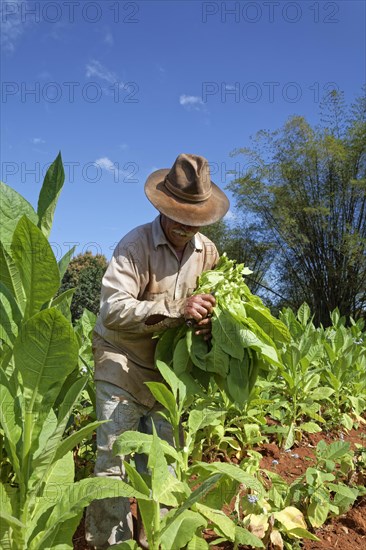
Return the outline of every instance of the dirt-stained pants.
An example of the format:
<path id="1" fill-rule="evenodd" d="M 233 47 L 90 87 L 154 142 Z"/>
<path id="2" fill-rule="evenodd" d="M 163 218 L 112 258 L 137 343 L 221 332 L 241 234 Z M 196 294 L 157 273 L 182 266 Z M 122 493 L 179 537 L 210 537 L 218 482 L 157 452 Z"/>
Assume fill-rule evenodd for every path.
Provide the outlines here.
<path id="1" fill-rule="evenodd" d="M 96 476 L 106 476 L 125 479 L 125 473 L 123 465 L 124 457 L 112 455 L 112 446 L 117 436 L 126 431 L 131 430 L 152 434 L 152 419 L 159 437 L 173 445 L 173 435 L 171 425 L 157 413 L 162 408 L 158 403 L 150 410 L 136 401 L 131 394 L 116 386 L 107 382 L 96 381 L 96 407 L 98 420 L 111 420 L 97 428 L 97 458 L 94 472 Z M 86 539 L 91 548 L 100 550 L 134 537 L 129 498 L 116 497 L 99 500 L 94 500 L 87 509 L 86 518 Z M 147 456 L 135 454 L 134 458 L 137 470 L 141 473 L 147 473 Z"/>

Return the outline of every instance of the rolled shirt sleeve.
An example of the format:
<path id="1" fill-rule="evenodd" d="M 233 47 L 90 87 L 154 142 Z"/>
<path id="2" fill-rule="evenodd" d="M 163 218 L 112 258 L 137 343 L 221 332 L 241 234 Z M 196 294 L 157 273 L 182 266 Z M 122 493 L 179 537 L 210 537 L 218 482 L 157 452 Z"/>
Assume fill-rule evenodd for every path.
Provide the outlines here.
<path id="1" fill-rule="evenodd" d="M 138 272 L 137 265 L 132 259 L 125 256 L 113 257 L 103 280 L 103 293 L 100 313 L 100 317 L 105 327 L 110 330 L 140 333 L 151 333 L 162 327 L 169 326 L 169 320 L 182 319 L 186 297 L 174 299 L 162 295 L 157 301 L 145 299 L 139 299 L 141 282 L 145 279 L 144 274 Z M 147 324 L 146 321 L 153 316 L 163 316 L 164 320 L 154 324 Z M 159 296 L 160 293 L 155 293 L 155 298 Z"/>

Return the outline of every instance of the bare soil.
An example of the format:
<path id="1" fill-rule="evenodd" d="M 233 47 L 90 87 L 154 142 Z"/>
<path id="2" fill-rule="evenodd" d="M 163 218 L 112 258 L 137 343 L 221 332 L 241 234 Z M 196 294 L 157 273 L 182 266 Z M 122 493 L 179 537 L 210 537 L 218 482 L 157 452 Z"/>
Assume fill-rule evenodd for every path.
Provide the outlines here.
<path id="1" fill-rule="evenodd" d="M 254 449 L 262 454 L 261 468 L 273 471 L 282 476 L 288 483 L 292 483 L 295 479 L 302 475 L 314 461 L 314 450 L 318 442 L 323 438 L 328 444 L 340 438 L 346 441 L 350 441 L 351 449 L 355 449 L 355 442 L 366 448 L 366 425 L 362 424 L 358 430 L 352 430 L 348 433 L 344 432 L 322 433 L 309 435 L 296 444 L 289 452 L 280 449 L 276 443 L 266 443 L 258 446 Z M 318 542 L 304 540 L 302 548 L 306 550 L 366 550 L 366 496 L 357 500 L 353 508 L 346 514 L 329 520 L 320 528 L 315 531 L 316 536 L 321 540 Z M 83 518 L 73 538 L 74 550 L 88 550 L 84 535 L 84 520 Z M 232 543 L 228 542 L 218 546 L 210 545 L 210 550 L 231 550 L 233 547 Z M 205 537 L 208 542 L 214 541 L 217 536 L 207 530 Z M 366 484 L 366 478 L 359 474 L 357 484 Z M 132 502 L 132 509 L 135 513 L 135 504 Z M 244 546 L 240 548 L 245 550 Z"/>

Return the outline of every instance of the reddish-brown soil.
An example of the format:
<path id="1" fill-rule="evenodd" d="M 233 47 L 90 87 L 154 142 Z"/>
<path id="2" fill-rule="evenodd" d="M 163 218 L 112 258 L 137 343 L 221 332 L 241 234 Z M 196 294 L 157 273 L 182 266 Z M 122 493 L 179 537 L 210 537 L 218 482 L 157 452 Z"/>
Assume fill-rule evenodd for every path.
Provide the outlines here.
<path id="1" fill-rule="evenodd" d="M 254 449 L 262 454 L 261 468 L 273 471 L 282 476 L 288 483 L 292 483 L 298 477 L 303 474 L 314 461 L 314 450 L 319 440 L 324 439 L 328 444 L 337 439 L 341 436 L 344 441 L 350 441 L 352 450 L 356 442 L 366 448 L 366 425 L 364 424 L 357 430 L 352 430 L 348 433 L 324 433 L 309 435 L 287 452 L 279 448 L 276 443 L 265 443 Z M 315 531 L 316 536 L 320 539 L 320 542 L 304 541 L 303 546 L 304 550 L 361 550 L 366 549 L 366 496 L 359 499 L 348 513 L 330 520 L 320 528 Z M 74 550 L 87 550 L 84 534 L 84 523 L 82 519 L 74 537 Z M 209 545 L 211 550 L 231 550 L 233 546 L 231 543 L 224 543 L 218 546 Z M 218 538 L 211 532 L 207 531 L 205 536 L 209 543 Z M 358 484 L 366 483 L 365 478 L 361 474 L 357 480 Z"/>

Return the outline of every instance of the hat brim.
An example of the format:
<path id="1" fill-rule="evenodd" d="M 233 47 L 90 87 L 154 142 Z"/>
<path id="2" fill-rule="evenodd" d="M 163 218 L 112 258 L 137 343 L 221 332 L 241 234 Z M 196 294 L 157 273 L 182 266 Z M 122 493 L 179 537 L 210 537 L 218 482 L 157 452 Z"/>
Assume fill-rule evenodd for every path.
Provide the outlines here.
<path id="1" fill-rule="evenodd" d="M 212 224 L 220 220 L 227 212 L 230 206 L 228 198 L 222 190 L 215 184 L 211 180 L 212 192 L 210 196 L 207 200 L 200 202 L 188 202 L 173 195 L 164 184 L 164 180 L 171 169 L 159 169 L 151 174 L 146 181 L 145 186 L 145 193 L 150 202 L 154 205 L 157 210 L 171 219 L 180 223 L 198 227 Z"/>

